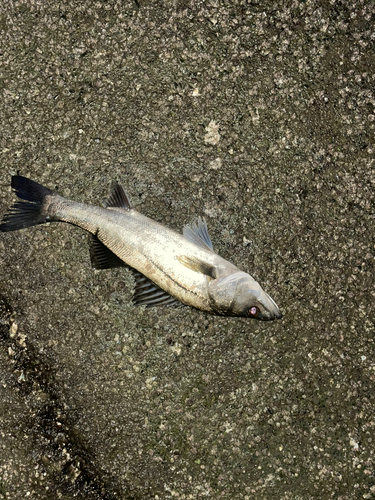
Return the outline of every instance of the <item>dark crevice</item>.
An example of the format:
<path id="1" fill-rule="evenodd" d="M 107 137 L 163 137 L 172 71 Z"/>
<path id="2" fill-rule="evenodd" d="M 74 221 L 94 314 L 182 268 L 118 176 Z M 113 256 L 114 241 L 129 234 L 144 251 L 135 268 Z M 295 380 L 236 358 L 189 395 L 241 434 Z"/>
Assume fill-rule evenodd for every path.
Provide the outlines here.
<path id="1" fill-rule="evenodd" d="M 10 327 L 13 322 L 13 309 L 4 296 L 0 295 L 0 346 L 7 351 L 10 347 L 14 353 L 14 384 L 18 389 L 20 396 L 26 399 L 35 392 L 41 392 L 44 396 L 43 401 L 39 403 L 37 411 L 30 412 L 29 419 L 24 422 L 24 432 L 32 436 L 35 447 L 40 459 L 40 465 L 51 479 L 50 494 L 64 491 L 78 499 L 93 500 L 114 500 L 120 498 L 126 500 L 137 500 L 137 497 L 130 493 L 130 484 L 127 492 L 117 484 L 114 477 L 103 479 L 102 473 L 97 467 L 94 453 L 86 444 L 76 424 L 79 416 L 67 407 L 63 402 L 62 392 L 56 379 L 56 368 L 52 358 L 47 355 L 38 353 L 29 341 L 26 346 L 10 335 Z M 18 381 L 20 371 L 23 375 L 23 382 Z"/>

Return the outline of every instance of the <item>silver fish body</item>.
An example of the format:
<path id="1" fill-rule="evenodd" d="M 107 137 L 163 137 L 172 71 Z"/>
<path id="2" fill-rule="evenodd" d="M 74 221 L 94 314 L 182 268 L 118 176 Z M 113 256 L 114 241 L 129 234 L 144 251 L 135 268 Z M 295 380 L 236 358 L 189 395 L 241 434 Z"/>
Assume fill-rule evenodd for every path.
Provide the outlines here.
<path id="1" fill-rule="evenodd" d="M 148 306 L 175 303 L 176 300 L 186 305 L 214 314 L 251 317 L 262 320 L 281 319 L 281 314 L 276 304 L 252 277 L 218 255 L 214 252 L 204 219 L 200 219 L 192 226 L 184 228 L 184 234 L 180 234 L 141 214 L 133 208 L 122 186 L 116 185 L 105 208 L 89 205 L 68 200 L 31 180 L 16 175 L 12 180 L 12 185 L 20 198 L 28 201 L 16 203 L 4 218 L 0 231 L 11 231 L 41 223 L 58 221 L 70 223 L 85 229 L 92 235 L 92 254 L 94 266 L 99 268 L 114 267 L 123 263 L 135 270 L 137 279 L 135 295 L 136 303 Z"/>

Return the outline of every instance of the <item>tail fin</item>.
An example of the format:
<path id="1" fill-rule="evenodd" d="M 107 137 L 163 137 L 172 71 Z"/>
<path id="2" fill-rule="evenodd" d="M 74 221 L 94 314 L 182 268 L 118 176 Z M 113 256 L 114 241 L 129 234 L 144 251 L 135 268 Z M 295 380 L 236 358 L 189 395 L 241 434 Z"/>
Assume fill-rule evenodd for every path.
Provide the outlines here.
<path id="1" fill-rule="evenodd" d="M 0 228 L 0 232 L 4 232 L 13 231 L 43 223 L 48 221 L 47 214 L 42 212 L 44 203 L 47 196 L 56 194 L 56 193 L 32 180 L 21 176 L 12 176 L 11 185 L 17 195 L 20 199 L 27 200 L 26 202 L 18 202 L 14 204 L 3 218 Z"/>

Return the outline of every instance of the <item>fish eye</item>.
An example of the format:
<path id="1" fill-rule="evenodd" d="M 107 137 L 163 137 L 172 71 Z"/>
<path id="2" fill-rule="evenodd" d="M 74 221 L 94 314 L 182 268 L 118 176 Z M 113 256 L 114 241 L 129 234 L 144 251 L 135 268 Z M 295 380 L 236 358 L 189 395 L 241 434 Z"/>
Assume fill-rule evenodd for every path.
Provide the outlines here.
<path id="1" fill-rule="evenodd" d="M 248 316 L 251 317 L 257 317 L 260 313 L 260 309 L 258 307 L 254 306 L 248 310 Z"/>

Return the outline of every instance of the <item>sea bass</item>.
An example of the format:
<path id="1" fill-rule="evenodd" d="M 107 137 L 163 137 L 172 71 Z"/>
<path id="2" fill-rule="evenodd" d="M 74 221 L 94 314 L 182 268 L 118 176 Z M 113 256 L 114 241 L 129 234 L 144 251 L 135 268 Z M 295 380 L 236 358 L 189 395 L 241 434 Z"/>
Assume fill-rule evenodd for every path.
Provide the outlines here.
<path id="1" fill-rule="evenodd" d="M 265 320 L 280 319 L 282 316 L 276 304 L 271 298 L 252 277 L 215 253 L 208 233 L 206 221 L 202 218 L 198 218 L 197 222 L 184 228 L 182 235 L 143 215 L 134 209 L 124 189 L 120 184 L 116 184 L 104 208 L 67 200 L 55 192 L 27 178 L 13 175 L 11 184 L 17 196 L 22 200 L 14 204 L 3 218 L 0 228 L 2 232 L 13 231 L 48 222 L 66 222 L 80 227 L 90 233 L 90 253 L 93 267 L 100 269 L 127 266 L 134 271 L 136 283 L 134 301 L 137 305 L 154 306 L 181 303 L 214 314 L 229 316 L 240 316 Z"/>

